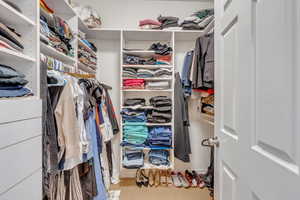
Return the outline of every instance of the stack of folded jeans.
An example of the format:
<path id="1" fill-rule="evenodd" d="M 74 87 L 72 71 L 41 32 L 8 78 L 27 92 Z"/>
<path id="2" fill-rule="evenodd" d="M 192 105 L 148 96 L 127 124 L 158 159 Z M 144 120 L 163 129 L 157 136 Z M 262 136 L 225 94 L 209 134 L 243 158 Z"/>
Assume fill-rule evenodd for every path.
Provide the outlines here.
<path id="1" fill-rule="evenodd" d="M 143 79 L 125 79 L 123 82 L 123 88 L 126 89 L 145 89 L 145 80 Z"/>
<path id="2" fill-rule="evenodd" d="M 144 155 L 142 150 L 131 149 L 127 149 L 124 151 L 123 158 L 123 167 L 129 169 L 135 169 L 143 167 L 144 163 Z"/>
<path id="3" fill-rule="evenodd" d="M 149 153 L 149 161 L 151 164 L 159 166 L 162 165 L 166 166 L 169 165 L 170 161 L 169 160 L 169 151 L 165 150 L 151 150 Z"/>
<path id="4" fill-rule="evenodd" d="M 32 95 L 32 91 L 26 88 L 25 89 L 25 85 L 29 82 L 25 79 L 25 75 L 17 71 L 11 67 L 3 65 L 0 64 L 0 98 L 4 98 L 19 97 Z"/>
<path id="5" fill-rule="evenodd" d="M 171 99 L 165 96 L 155 96 L 157 97 L 153 97 L 150 99 L 150 103 L 153 107 L 153 109 L 148 112 L 147 115 L 147 121 L 150 123 L 167 123 L 171 122 L 172 118 L 172 103 Z"/>
<path id="6" fill-rule="evenodd" d="M 158 126 L 150 129 L 149 134 L 147 141 L 148 144 L 150 148 L 154 149 L 157 148 L 161 149 L 162 148 L 170 148 L 172 145 L 172 134 L 171 127 L 163 126 Z"/>
<path id="7" fill-rule="evenodd" d="M 147 89 L 159 90 L 170 89 L 170 82 L 168 81 L 150 81 L 148 82 L 147 83 Z"/>
<path id="8" fill-rule="evenodd" d="M 135 79 L 133 78 L 137 78 L 137 70 L 133 68 L 124 68 L 123 71 L 123 77 L 131 78 Z"/>
<path id="9" fill-rule="evenodd" d="M 145 106 L 146 104 L 146 100 L 143 98 L 127 98 L 124 102 L 124 106 Z"/>

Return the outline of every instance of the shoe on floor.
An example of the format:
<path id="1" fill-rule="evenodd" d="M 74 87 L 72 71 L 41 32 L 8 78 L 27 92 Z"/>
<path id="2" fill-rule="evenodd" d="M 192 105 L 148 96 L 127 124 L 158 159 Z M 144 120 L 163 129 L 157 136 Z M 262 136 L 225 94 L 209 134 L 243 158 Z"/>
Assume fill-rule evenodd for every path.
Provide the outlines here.
<path id="1" fill-rule="evenodd" d="M 179 188 L 183 186 L 179 178 L 180 177 L 178 177 L 176 172 L 171 172 L 171 176 L 172 180 L 174 186 Z"/>

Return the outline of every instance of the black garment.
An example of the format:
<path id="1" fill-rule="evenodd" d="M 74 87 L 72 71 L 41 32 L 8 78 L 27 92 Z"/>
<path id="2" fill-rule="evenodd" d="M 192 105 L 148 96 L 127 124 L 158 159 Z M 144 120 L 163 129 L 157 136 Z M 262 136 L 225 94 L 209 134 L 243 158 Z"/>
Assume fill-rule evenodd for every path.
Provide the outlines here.
<path id="1" fill-rule="evenodd" d="M 183 161 L 184 162 L 190 162 L 190 158 L 189 154 L 191 154 L 191 150 L 189 132 L 188 126 L 189 126 L 188 106 L 186 98 L 183 91 L 179 73 L 175 73 L 175 95 L 174 99 L 175 113 L 175 117 L 174 133 L 175 157 Z"/>
<path id="2" fill-rule="evenodd" d="M 106 93 L 106 104 L 108 115 L 109 118 L 112 126 L 113 132 L 114 135 L 119 133 L 120 129 L 119 128 L 118 122 L 116 117 L 113 105 L 109 94 L 108 89 L 104 88 Z"/>
<path id="3" fill-rule="evenodd" d="M 210 88 L 210 89 L 214 88 L 214 39 L 213 34 L 212 34 L 201 37 L 199 37 L 196 42 L 195 47 L 194 55 L 195 57 L 193 65 L 192 87 L 195 89 L 200 88 L 206 88 L 204 89 Z"/>
<path id="4" fill-rule="evenodd" d="M 124 105 L 125 106 L 134 106 L 138 105 L 145 106 L 146 102 L 147 101 L 143 98 L 129 98 L 125 100 Z"/>
<path id="5" fill-rule="evenodd" d="M 107 156 L 109 171 L 110 177 L 112 177 L 113 173 L 113 169 L 112 154 L 113 154 L 112 149 L 112 145 L 111 141 L 108 141 L 106 144 L 106 148 Z"/>
<path id="6" fill-rule="evenodd" d="M 166 44 L 163 45 L 159 43 L 153 43 L 149 49 L 150 50 L 154 50 L 156 54 L 163 55 L 168 55 L 172 52 L 172 48 L 170 47 Z"/>

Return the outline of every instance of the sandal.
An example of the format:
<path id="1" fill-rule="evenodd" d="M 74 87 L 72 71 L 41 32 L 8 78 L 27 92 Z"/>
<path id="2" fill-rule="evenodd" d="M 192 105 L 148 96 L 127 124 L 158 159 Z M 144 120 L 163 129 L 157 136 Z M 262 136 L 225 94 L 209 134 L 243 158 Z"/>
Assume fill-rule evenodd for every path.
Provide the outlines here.
<path id="1" fill-rule="evenodd" d="M 149 183 L 149 177 L 148 177 L 144 174 L 146 173 L 144 169 L 142 169 L 141 172 L 142 184 L 146 187 L 148 187 Z"/>
<path id="2" fill-rule="evenodd" d="M 142 187 L 142 183 L 143 185 L 141 178 L 141 171 L 138 169 L 136 172 L 136 184 L 138 187 Z"/>
<path id="3" fill-rule="evenodd" d="M 155 185 L 155 175 L 152 169 L 150 169 L 148 174 L 149 180 L 149 186 L 152 187 Z"/>

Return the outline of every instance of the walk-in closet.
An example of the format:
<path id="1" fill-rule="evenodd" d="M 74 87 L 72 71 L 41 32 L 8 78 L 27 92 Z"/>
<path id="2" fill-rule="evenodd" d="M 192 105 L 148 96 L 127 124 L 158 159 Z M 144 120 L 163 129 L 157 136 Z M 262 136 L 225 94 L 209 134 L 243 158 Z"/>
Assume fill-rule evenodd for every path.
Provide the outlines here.
<path id="1" fill-rule="evenodd" d="M 300 176 L 299 124 L 300 114 L 299 104 L 300 48 L 300 3 L 296 0 L 98 0 L 0 0 L 0 200 L 155 200 L 270 200 L 297 199 L 299 195 Z"/>

